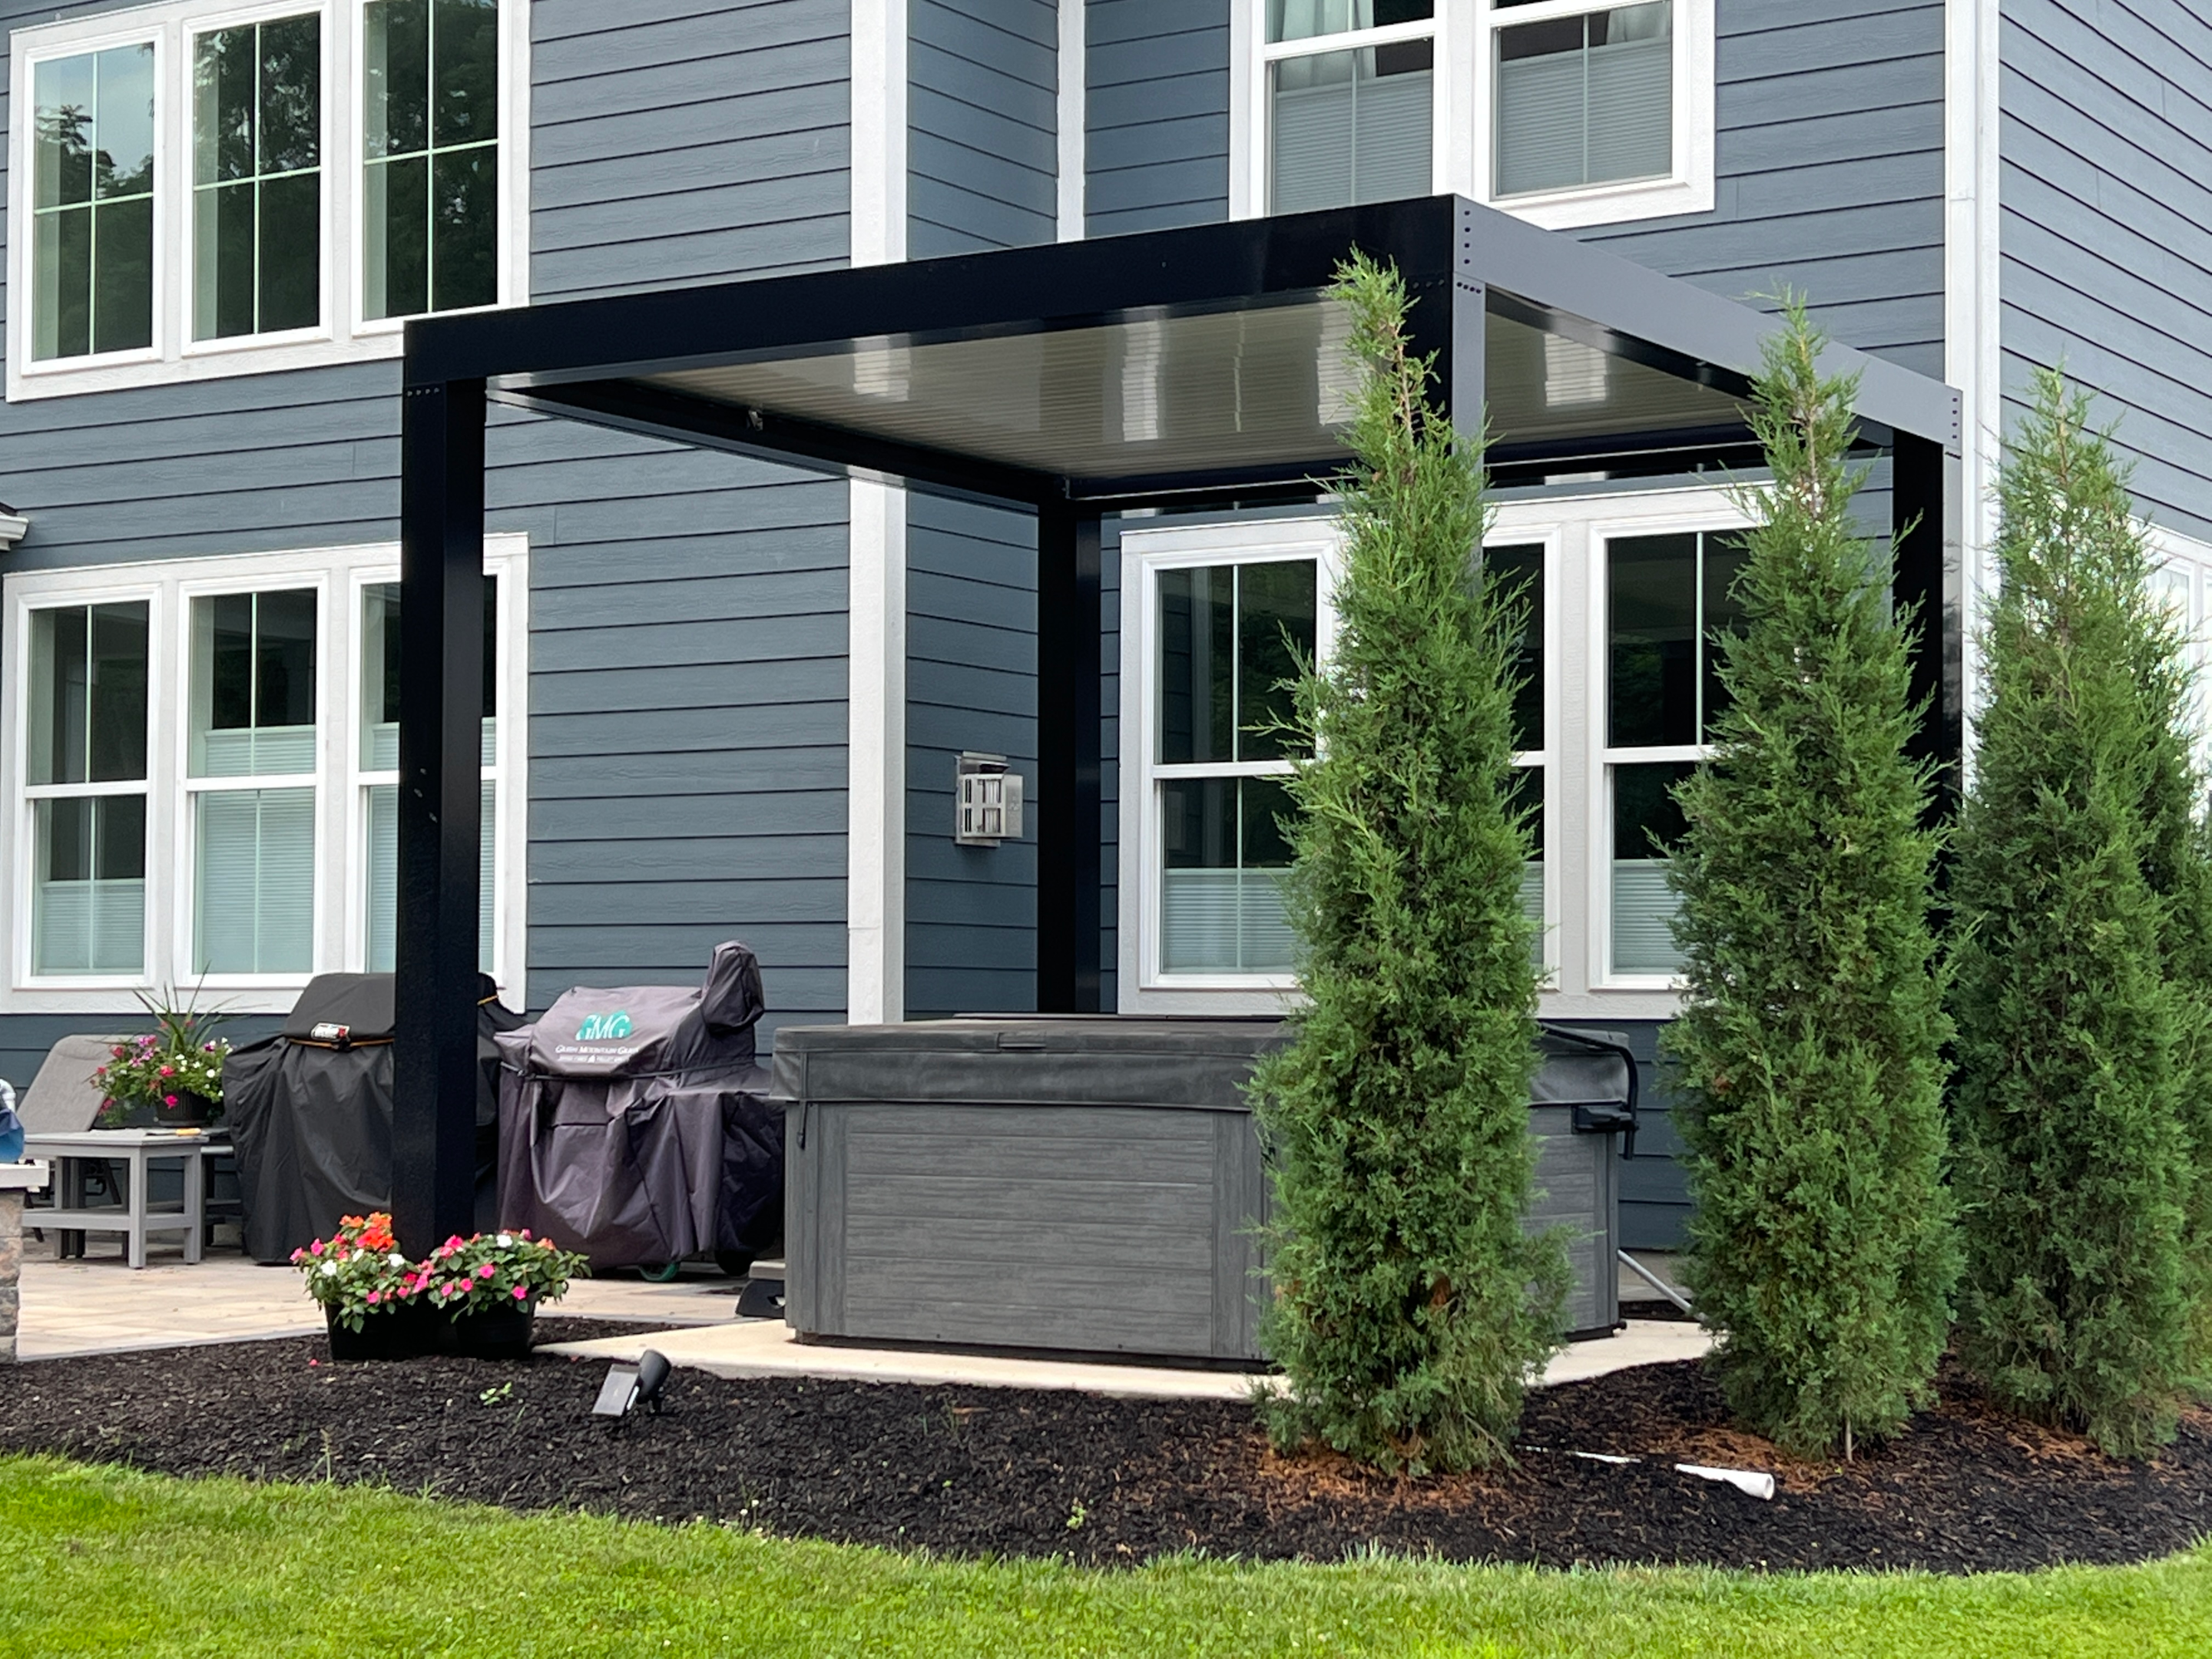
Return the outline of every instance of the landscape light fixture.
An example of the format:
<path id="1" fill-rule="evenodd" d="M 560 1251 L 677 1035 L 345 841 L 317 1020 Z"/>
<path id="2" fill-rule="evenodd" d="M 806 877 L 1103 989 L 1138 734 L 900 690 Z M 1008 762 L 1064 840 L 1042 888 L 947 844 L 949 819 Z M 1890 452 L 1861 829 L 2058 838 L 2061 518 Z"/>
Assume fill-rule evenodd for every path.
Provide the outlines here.
<path id="1" fill-rule="evenodd" d="M 592 1410 L 592 1414 L 622 1419 L 638 1406 L 645 1406 L 655 1415 L 659 1414 L 661 1396 L 671 1372 L 671 1364 L 659 1351 L 646 1349 L 636 1362 L 616 1361 L 605 1379 Z"/>

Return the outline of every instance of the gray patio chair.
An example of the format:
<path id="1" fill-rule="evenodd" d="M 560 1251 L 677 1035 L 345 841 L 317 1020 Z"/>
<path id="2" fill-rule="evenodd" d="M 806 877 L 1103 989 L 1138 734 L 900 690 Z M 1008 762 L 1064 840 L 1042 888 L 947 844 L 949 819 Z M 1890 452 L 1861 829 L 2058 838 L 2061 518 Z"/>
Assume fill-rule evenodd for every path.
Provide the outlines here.
<path id="1" fill-rule="evenodd" d="M 74 1035 L 63 1037 L 52 1046 L 35 1078 L 18 1099 L 17 1114 L 27 1134 L 78 1132 L 93 1127 L 104 1097 L 89 1079 L 94 1070 L 110 1058 L 114 1046 L 125 1038 L 94 1035 Z M 104 1161 L 88 1162 L 84 1177 L 106 1200 L 122 1200 L 122 1185 L 111 1164 Z M 59 1201 L 58 1193 L 43 1200 L 46 1206 Z M 27 1209 L 26 1221 L 33 1220 L 37 1208 Z"/>

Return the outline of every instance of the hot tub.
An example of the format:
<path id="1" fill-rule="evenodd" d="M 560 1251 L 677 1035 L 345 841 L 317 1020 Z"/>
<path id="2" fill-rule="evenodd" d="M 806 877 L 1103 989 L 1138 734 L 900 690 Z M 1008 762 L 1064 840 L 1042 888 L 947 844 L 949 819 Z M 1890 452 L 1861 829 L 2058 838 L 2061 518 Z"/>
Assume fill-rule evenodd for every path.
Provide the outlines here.
<path id="1" fill-rule="evenodd" d="M 775 1038 L 775 1087 L 786 1103 L 786 1318 L 801 1340 L 968 1346 L 1254 1364 L 1265 1280 L 1257 1226 L 1267 1218 L 1268 1188 L 1260 1139 L 1243 1089 L 1258 1057 L 1285 1040 L 1273 1020 L 1001 1017 L 884 1025 L 785 1028 Z M 1576 1335 L 1612 1329 L 1618 1319 L 1613 1265 L 1618 1204 L 1612 1133 L 1628 1125 L 1633 1075 L 1625 1054 L 1549 1033 L 1530 1112 L 1542 1148 L 1530 1225 L 1569 1224 L 1576 1280 L 1566 1324 Z"/>

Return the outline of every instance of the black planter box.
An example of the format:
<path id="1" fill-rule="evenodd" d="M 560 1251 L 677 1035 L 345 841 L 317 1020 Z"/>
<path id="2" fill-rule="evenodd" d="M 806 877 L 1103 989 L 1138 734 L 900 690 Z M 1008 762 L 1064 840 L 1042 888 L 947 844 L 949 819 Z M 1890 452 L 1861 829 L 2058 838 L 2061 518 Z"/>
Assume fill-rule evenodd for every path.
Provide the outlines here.
<path id="1" fill-rule="evenodd" d="M 334 1310 L 326 1310 L 326 1322 L 333 1361 L 355 1362 L 401 1359 L 441 1352 L 482 1358 L 517 1359 L 527 1357 L 534 1331 L 535 1296 L 510 1308 L 495 1308 L 452 1317 L 426 1304 L 403 1303 L 392 1310 L 368 1314 L 358 1333 L 341 1324 Z"/>

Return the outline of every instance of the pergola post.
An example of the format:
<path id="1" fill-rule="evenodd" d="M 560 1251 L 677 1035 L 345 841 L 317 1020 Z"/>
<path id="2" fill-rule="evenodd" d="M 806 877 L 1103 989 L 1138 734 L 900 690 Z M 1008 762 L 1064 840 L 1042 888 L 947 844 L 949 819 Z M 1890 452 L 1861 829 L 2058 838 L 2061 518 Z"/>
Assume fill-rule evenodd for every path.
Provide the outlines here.
<path id="1" fill-rule="evenodd" d="M 1103 839 L 1101 732 L 1102 618 L 1100 515 L 1068 501 L 1055 500 L 1041 505 L 1037 522 L 1036 638 L 1037 782 L 1036 1006 L 1039 1012 L 1102 1012 L 1101 903 Z"/>
<path id="2" fill-rule="evenodd" d="M 477 1079 L 476 1042 L 482 770 L 485 381 L 466 380 L 407 386 L 403 399 L 401 501 L 402 548 L 395 1080 L 392 1209 L 401 1249 L 422 1256 L 448 1236 L 472 1231 Z"/>

